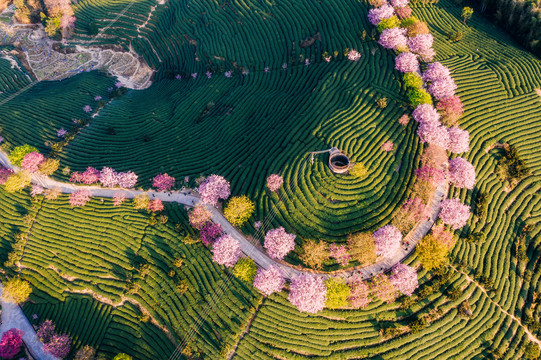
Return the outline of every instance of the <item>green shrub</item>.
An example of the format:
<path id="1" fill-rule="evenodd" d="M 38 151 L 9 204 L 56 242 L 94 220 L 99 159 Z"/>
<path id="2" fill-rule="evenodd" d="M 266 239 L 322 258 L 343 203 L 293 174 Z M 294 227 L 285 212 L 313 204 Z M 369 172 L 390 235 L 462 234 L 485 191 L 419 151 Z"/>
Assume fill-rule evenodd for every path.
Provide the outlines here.
<path id="1" fill-rule="evenodd" d="M 234 266 L 232 272 L 234 276 L 241 280 L 249 283 L 253 282 L 253 280 L 257 272 L 257 267 L 253 259 L 249 258 L 240 258 Z"/>
<path id="2" fill-rule="evenodd" d="M 433 104 L 432 99 L 430 95 L 426 90 L 422 89 L 410 89 L 407 94 L 410 102 L 410 103 L 413 107 L 417 107 L 420 104 Z"/>
<path id="3" fill-rule="evenodd" d="M 399 27 L 401 24 L 400 20 L 395 16 L 391 17 L 386 19 L 381 20 L 379 24 L 377 25 L 377 29 L 380 33 L 381 32 L 386 29 L 397 27 Z"/>
<path id="4" fill-rule="evenodd" d="M 414 73 L 405 73 L 403 78 L 405 87 L 409 89 L 417 89 L 422 87 L 423 83 L 421 77 Z"/>
<path id="5" fill-rule="evenodd" d="M 11 152 L 8 157 L 9 160 L 13 165 L 20 166 L 25 155 L 31 152 L 35 152 L 39 151 L 34 147 L 29 145 L 23 145 L 21 146 L 15 147 Z"/>
<path id="6" fill-rule="evenodd" d="M 349 170 L 349 174 L 355 177 L 360 178 L 364 178 L 368 174 L 368 170 L 363 163 L 358 162 Z"/>
<path id="7" fill-rule="evenodd" d="M 233 197 L 228 201 L 226 206 L 224 210 L 224 217 L 234 226 L 241 226 L 251 217 L 255 210 L 255 206 L 253 202 L 246 195 L 239 196 Z"/>
<path id="8" fill-rule="evenodd" d="M 332 278 L 325 281 L 327 292 L 327 299 L 325 303 L 325 306 L 330 309 L 336 309 L 345 307 L 349 304 L 347 298 L 349 297 L 351 290 L 349 286 L 346 283 L 344 279 Z"/>
<path id="9" fill-rule="evenodd" d="M 415 23 L 419 22 L 419 18 L 418 20 L 415 16 L 411 16 L 407 18 L 401 20 L 400 25 L 402 28 L 406 28 L 410 26 L 415 24 Z"/>

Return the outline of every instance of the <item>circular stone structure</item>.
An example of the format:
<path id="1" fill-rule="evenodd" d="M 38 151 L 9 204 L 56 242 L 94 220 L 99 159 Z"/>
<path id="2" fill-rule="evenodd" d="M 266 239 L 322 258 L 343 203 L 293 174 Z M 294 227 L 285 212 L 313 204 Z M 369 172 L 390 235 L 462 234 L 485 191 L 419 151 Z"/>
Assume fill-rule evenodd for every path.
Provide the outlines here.
<path id="1" fill-rule="evenodd" d="M 329 167 L 334 173 L 338 173 L 342 174 L 347 172 L 351 168 L 351 163 L 347 155 L 346 155 L 336 148 L 332 148 L 330 151 L 329 162 Z"/>

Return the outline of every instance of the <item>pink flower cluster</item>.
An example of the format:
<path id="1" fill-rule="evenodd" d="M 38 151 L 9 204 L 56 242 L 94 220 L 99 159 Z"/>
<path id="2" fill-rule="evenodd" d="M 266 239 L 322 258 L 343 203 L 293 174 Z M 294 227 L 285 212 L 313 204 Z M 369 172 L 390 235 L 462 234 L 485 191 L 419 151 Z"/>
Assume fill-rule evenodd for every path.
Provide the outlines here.
<path id="1" fill-rule="evenodd" d="M 113 206 L 120 206 L 126 199 L 126 194 L 121 192 L 116 192 L 113 197 Z"/>
<path id="2" fill-rule="evenodd" d="M 19 352 L 23 344 L 22 337 L 23 333 L 20 329 L 12 328 L 5 332 L 4 333 L 0 341 L 0 357 L 7 359 L 11 359 L 15 357 Z"/>
<path id="3" fill-rule="evenodd" d="M 164 206 L 161 200 L 159 199 L 154 199 L 148 202 L 147 209 L 148 210 L 152 212 L 158 212 L 163 210 L 164 208 Z"/>
<path id="4" fill-rule="evenodd" d="M 441 113 L 443 117 L 448 119 L 457 120 L 463 115 L 464 111 L 463 105 L 459 97 L 455 95 L 450 97 L 444 98 L 439 101 L 437 105 L 437 108 Z"/>
<path id="5" fill-rule="evenodd" d="M 47 352 L 56 357 L 61 359 L 65 357 L 69 354 L 71 346 L 71 341 L 68 335 L 62 335 L 54 334 L 49 341 L 44 345 L 43 350 Z"/>
<path id="6" fill-rule="evenodd" d="M 351 290 L 350 295 L 348 299 L 349 304 L 354 308 L 365 308 L 370 302 L 370 289 L 366 282 L 362 280 L 361 276 L 354 276 L 348 280 L 348 285 Z"/>
<path id="7" fill-rule="evenodd" d="M 330 257 L 334 258 L 341 266 L 347 266 L 349 263 L 351 256 L 348 252 L 348 248 L 344 245 L 339 246 L 334 243 L 332 243 L 329 247 L 329 253 Z"/>
<path id="8" fill-rule="evenodd" d="M 173 188 L 175 183 L 175 178 L 171 176 L 170 176 L 166 173 L 162 174 L 160 174 L 154 177 L 151 185 L 161 191 L 169 191 Z"/>
<path id="9" fill-rule="evenodd" d="M 434 185 L 438 185 L 439 184 L 444 180 L 445 176 L 444 172 L 442 170 L 436 169 L 430 166 L 426 165 L 417 169 L 415 172 L 416 175 L 420 181 L 425 181 L 433 183 Z"/>
<path id="10" fill-rule="evenodd" d="M 350 50 L 347 56 L 348 60 L 358 62 L 360 60 L 361 56 L 361 55 L 358 51 L 354 50 Z"/>
<path id="11" fill-rule="evenodd" d="M 402 8 L 408 6 L 409 2 L 409 0 L 390 0 L 391 5 L 395 8 Z"/>
<path id="12" fill-rule="evenodd" d="M 441 219 L 444 224 L 451 226 L 451 228 L 455 230 L 465 226 L 467 221 L 470 216 L 470 206 L 461 203 L 459 198 L 453 199 L 446 199 L 441 202 L 441 209 L 439 214 L 439 218 Z"/>
<path id="13" fill-rule="evenodd" d="M 25 155 L 21 163 L 21 168 L 30 172 L 34 172 L 38 171 L 40 165 L 45 161 L 45 157 L 41 154 L 37 152 L 30 152 Z"/>
<path id="14" fill-rule="evenodd" d="M 469 133 L 467 130 L 460 129 L 459 127 L 453 127 L 448 129 L 449 141 L 449 151 L 453 153 L 461 153 L 469 151 L 469 142 L 470 138 Z"/>
<path id="15" fill-rule="evenodd" d="M 87 105 L 83 107 L 83 111 L 87 113 L 89 113 L 93 110 L 92 109 L 90 106 L 91 105 Z"/>
<path id="16" fill-rule="evenodd" d="M 407 30 L 397 27 L 391 28 L 383 30 L 378 41 L 380 45 L 387 49 L 398 50 L 396 49 L 406 48 L 408 41 L 406 34 Z"/>
<path id="17" fill-rule="evenodd" d="M 208 247 L 210 245 L 211 245 L 219 238 L 223 235 L 223 231 L 221 225 L 216 223 L 207 223 L 200 231 L 200 238 L 203 244 Z"/>
<path id="18" fill-rule="evenodd" d="M 266 269 L 258 268 L 257 273 L 255 277 L 253 282 L 253 286 L 266 296 L 270 296 L 273 292 L 280 292 L 285 284 L 285 279 L 282 271 L 277 265 L 272 265 Z"/>
<path id="19" fill-rule="evenodd" d="M 267 187 L 268 187 L 270 191 L 276 191 L 282 186 L 283 182 L 283 177 L 277 174 L 271 174 L 267 179 Z"/>
<path id="20" fill-rule="evenodd" d="M 422 77 L 423 81 L 428 82 L 449 78 L 450 76 L 450 70 L 439 62 L 434 62 L 430 64 L 428 64 L 427 68 L 423 74 L 422 73 Z"/>
<path id="21" fill-rule="evenodd" d="M 396 298 L 398 294 L 397 290 L 390 281 L 388 277 L 380 273 L 372 278 L 370 285 L 370 291 L 371 295 L 379 299 L 384 302 L 389 303 L 393 302 Z"/>
<path id="22" fill-rule="evenodd" d="M 230 235 L 227 234 L 220 237 L 213 245 L 213 261 L 218 264 L 223 265 L 227 267 L 233 267 L 240 257 L 241 255 L 241 250 L 240 243 L 236 240 Z"/>
<path id="23" fill-rule="evenodd" d="M 269 256 L 274 259 L 281 260 L 291 251 L 295 248 L 295 241 L 296 235 L 286 233 L 284 227 L 280 227 L 275 229 L 269 230 L 265 236 L 264 242 L 264 246 Z"/>
<path id="24" fill-rule="evenodd" d="M 90 199 L 91 193 L 90 191 L 86 189 L 82 189 L 70 194 L 69 201 L 71 206 L 74 207 L 81 207 L 86 205 L 86 204 Z"/>
<path id="25" fill-rule="evenodd" d="M 460 188 L 473 189 L 476 181 L 476 175 L 474 166 L 469 162 L 465 159 L 461 157 L 457 157 L 449 161 L 449 178 L 452 183 L 454 183 L 455 187 Z"/>
<path id="26" fill-rule="evenodd" d="M 219 199 L 226 199 L 231 195 L 230 188 L 230 183 L 221 176 L 217 175 L 211 175 L 205 179 L 205 181 L 199 186 L 199 191 L 201 195 L 201 203 L 205 204 L 209 204 L 215 206 Z"/>
<path id="27" fill-rule="evenodd" d="M 302 275 L 291 278 L 290 291 L 288 298 L 291 303 L 301 312 L 316 313 L 324 309 L 326 299 L 327 299 L 326 289 L 323 278 L 310 275 Z"/>
<path id="28" fill-rule="evenodd" d="M 44 187 L 38 184 L 32 184 L 31 191 L 31 196 L 34 197 L 38 195 L 40 195 L 44 193 Z"/>
<path id="29" fill-rule="evenodd" d="M 446 229 L 445 225 L 443 224 L 437 224 L 439 225 L 434 225 L 431 230 L 433 237 L 443 244 L 448 248 L 451 248 L 456 242 L 456 238 L 452 232 Z"/>
<path id="30" fill-rule="evenodd" d="M 369 10 L 368 14 L 368 18 L 371 23 L 375 26 L 377 26 L 381 21 L 381 20 L 389 18 L 393 16 L 394 14 L 394 8 L 388 4 L 384 4 L 384 5 L 378 8 L 374 8 Z"/>
<path id="31" fill-rule="evenodd" d="M 189 221 L 192 226 L 197 229 L 200 230 L 211 221 L 212 214 L 205 206 L 197 204 L 190 212 L 189 215 Z"/>
<path id="32" fill-rule="evenodd" d="M 65 134 L 66 136 L 67 131 L 63 128 L 62 128 L 58 130 L 57 131 L 57 137 L 64 138 Z"/>
<path id="33" fill-rule="evenodd" d="M 428 104 L 421 104 L 416 107 L 412 113 L 414 120 L 420 123 L 434 122 L 439 123 L 440 115 L 436 109 L 432 105 Z"/>
<path id="34" fill-rule="evenodd" d="M 417 133 L 420 138 L 421 143 L 427 143 L 439 146 L 444 149 L 447 150 L 449 146 L 449 135 L 446 127 L 437 122 L 430 121 L 432 122 L 421 122 L 417 130 Z"/>
<path id="35" fill-rule="evenodd" d="M 405 73 L 410 72 L 416 72 L 419 70 L 419 66 L 418 55 L 414 54 L 410 52 L 406 52 L 398 55 L 395 59 L 395 69 Z"/>
<path id="36" fill-rule="evenodd" d="M 130 171 L 126 172 L 116 172 L 113 168 L 105 167 L 100 171 L 92 167 L 88 167 L 83 173 L 73 172 L 70 177 L 70 182 L 77 182 L 85 184 L 93 184 L 98 182 L 105 187 L 112 187 L 119 186 L 125 188 L 133 188 L 137 182 L 138 177 L 135 173 Z"/>
<path id="37" fill-rule="evenodd" d="M 406 211 L 416 223 L 427 219 L 429 215 L 429 210 L 427 206 L 423 202 L 420 198 L 414 197 L 416 198 L 410 198 L 405 201 L 402 206 L 402 209 Z"/>
<path id="38" fill-rule="evenodd" d="M 394 146 L 393 142 L 389 141 L 387 141 L 381 145 L 381 149 L 385 151 L 385 152 L 389 152 L 393 150 Z"/>
<path id="39" fill-rule="evenodd" d="M 388 258 L 392 258 L 399 249 L 402 238 L 402 234 L 395 226 L 391 225 L 386 225 L 375 231 L 373 235 L 376 247 L 376 254 Z"/>
<path id="40" fill-rule="evenodd" d="M 392 273 L 389 277 L 391 284 L 399 291 L 403 294 L 410 297 L 418 286 L 417 272 L 414 268 L 404 264 L 399 263 L 392 267 Z"/>
<path id="41" fill-rule="evenodd" d="M 408 38 L 408 44 L 410 51 L 416 53 L 420 55 L 430 53 L 433 43 L 433 36 L 430 34 L 420 34 L 413 37 Z"/>
<path id="42" fill-rule="evenodd" d="M 438 80 L 431 82 L 428 88 L 429 93 L 435 98 L 439 100 L 446 98 L 452 97 L 455 95 L 455 91 L 457 87 L 453 79 L 450 77 L 447 79 Z"/>
<path id="43" fill-rule="evenodd" d="M 412 12 L 412 9 L 408 6 L 404 6 L 406 7 L 399 7 L 395 8 L 395 12 L 397 16 L 401 19 L 407 18 L 411 16 Z"/>
<path id="44" fill-rule="evenodd" d="M 2 185 L 6 182 L 8 177 L 12 174 L 12 170 L 7 168 L 6 168 L 0 164 L 0 184 Z"/>

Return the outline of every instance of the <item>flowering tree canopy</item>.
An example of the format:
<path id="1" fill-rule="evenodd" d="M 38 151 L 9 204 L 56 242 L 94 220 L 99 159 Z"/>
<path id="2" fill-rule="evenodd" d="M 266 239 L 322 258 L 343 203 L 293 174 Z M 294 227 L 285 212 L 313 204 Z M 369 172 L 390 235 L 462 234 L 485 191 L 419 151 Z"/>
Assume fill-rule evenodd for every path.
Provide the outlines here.
<path id="1" fill-rule="evenodd" d="M 437 105 L 437 109 L 440 111 L 443 118 L 444 123 L 449 126 L 452 125 L 456 125 L 457 120 L 462 116 L 464 112 L 463 105 L 459 97 L 455 95 L 456 96 L 447 97 L 440 100 Z"/>
<path id="2" fill-rule="evenodd" d="M 334 258 L 341 266 L 347 266 L 349 263 L 351 256 L 348 252 L 348 248 L 344 245 L 339 246 L 334 243 L 332 243 L 329 247 L 329 253 L 330 257 Z"/>
<path id="3" fill-rule="evenodd" d="M 370 286 L 371 295 L 376 298 L 382 301 L 387 303 L 391 303 L 395 300 L 398 295 L 398 291 L 397 290 L 390 281 L 388 277 L 380 273 L 374 277 L 372 279 Z"/>
<path id="4" fill-rule="evenodd" d="M 114 196 L 113 197 L 113 206 L 119 206 L 124 202 L 126 198 L 126 194 L 122 192 L 115 192 Z"/>
<path id="5" fill-rule="evenodd" d="M 12 170 L 7 168 L 6 168 L 0 164 L 0 183 L 1 185 L 5 184 L 5 183 L 10 175 L 12 174 Z"/>
<path id="6" fill-rule="evenodd" d="M 405 7 L 409 4 L 409 0 L 390 0 L 391 5 L 395 8 L 401 8 Z"/>
<path id="7" fill-rule="evenodd" d="M 418 222 L 424 220 L 426 220 L 429 215 L 428 207 L 426 206 L 420 198 L 416 197 L 414 198 L 410 198 L 405 201 L 402 206 L 403 210 L 410 214 L 414 222 Z"/>
<path id="8" fill-rule="evenodd" d="M 170 191 L 173 187 L 175 183 L 175 178 L 171 176 L 170 176 L 166 173 L 162 174 L 160 174 L 154 177 L 153 180 L 152 186 L 156 188 L 161 191 Z"/>
<path id="9" fill-rule="evenodd" d="M 352 49 L 352 50 L 349 51 L 347 56 L 348 60 L 357 62 L 360 60 L 361 56 L 361 54 L 357 51 Z"/>
<path id="10" fill-rule="evenodd" d="M 404 6 L 406 7 L 399 7 L 395 8 L 395 12 L 397 16 L 401 19 L 404 19 L 410 17 L 412 13 L 412 9 L 408 6 Z"/>
<path id="11" fill-rule="evenodd" d="M 385 4 L 380 7 L 371 9 L 370 9 L 368 13 L 368 18 L 371 23 L 375 26 L 377 26 L 381 20 L 389 18 L 393 16 L 394 14 L 394 8 L 387 4 Z"/>
<path id="12" fill-rule="evenodd" d="M 417 133 L 420 138 L 422 144 L 426 142 L 430 144 L 436 145 L 446 150 L 448 149 L 449 145 L 449 136 L 447 128 L 436 122 L 423 122 L 419 125 Z"/>
<path id="13" fill-rule="evenodd" d="M 86 189 L 82 189 L 70 194 L 69 202 L 72 207 L 81 207 L 86 205 L 86 204 L 90 199 L 91 193 L 90 191 Z"/>
<path id="14" fill-rule="evenodd" d="M 453 153 L 461 153 L 469 151 L 469 142 L 470 138 L 469 133 L 467 130 L 460 129 L 459 127 L 453 127 L 448 129 L 449 141 L 449 151 Z"/>
<path id="15" fill-rule="evenodd" d="M 55 327 L 54 323 L 50 320 L 45 320 L 39 327 L 36 334 L 38 338 L 39 338 L 41 342 L 45 343 L 49 342 L 54 334 Z"/>
<path id="16" fill-rule="evenodd" d="M 99 180 L 102 186 L 107 187 L 114 187 L 118 185 L 118 183 L 119 177 L 117 172 L 113 169 L 109 167 L 105 167 L 100 171 Z"/>
<path id="17" fill-rule="evenodd" d="M 213 245 L 213 261 L 221 265 L 228 267 L 233 267 L 240 257 L 241 255 L 241 250 L 240 243 L 236 240 L 230 235 L 227 234 L 220 237 Z"/>
<path id="18" fill-rule="evenodd" d="M 436 109 L 430 104 L 419 104 L 415 109 L 412 114 L 414 119 L 415 120 L 420 123 L 432 122 L 439 123 L 440 115 Z"/>
<path id="19" fill-rule="evenodd" d="M 71 347 L 71 341 L 68 335 L 62 335 L 54 334 L 49 341 L 45 344 L 43 348 L 45 352 L 48 352 L 54 356 L 62 359 L 68 355 L 70 351 Z"/>
<path id="20" fill-rule="evenodd" d="M 92 109 L 90 106 L 91 105 L 87 105 L 83 107 L 83 111 L 87 113 L 89 113 L 93 110 Z"/>
<path id="21" fill-rule="evenodd" d="M 5 332 L 4 333 L 0 341 L 0 357 L 7 359 L 11 359 L 15 357 L 19 352 L 23 344 L 22 337 L 22 331 L 16 328 L 12 328 Z"/>
<path id="22" fill-rule="evenodd" d="M 456 84 L 452 78 L 444 79 L 440 80 L 432 81 L 428 88 L 429 93 L 435 98 L 439 100 L 445 98 L 453 97 L 457 88 Z"/>
<path id="23" fill-rule="evenodd" d="M 362 280 L 362 277 L 358 276 L 354 276 L 348 279 L 348 284 L 351 289 L 350 296 L 349 294 L 348 300 L 350 304 L 353 308 L 365 308 L 370 302 L 370 289 L 366 282 Z"/>
<path id="24" fill-rule="evenodd" d="M 269 256 L 274 259 L 281 260 L 291 251 L 295 248 L 295 239 L 296 235 L 286 233 L 284 227 L 280 227 L 275 229 L 269 230 L 265 236 L 264 242 L 264 246 Z"/>
<path id="25" fill-rule="evenodd" d="M 445 175 L 443 171 L 438 169 L 436 169 L 428 165 L 426 165 L 419 168 L 415 171 L 415 173 L 419 180 L 424 181 L 430 182 L 436 185 L 440 184 L 444 179 Z"/>
<path id="26" fill-rule="evenodd" d="M 67 131 L 63 128 L 62 128 L 58 130 L 57 131 L 57 137 L 64 138 L 65 134 L 66 136 Z"/>
<path id="27" fill-rule="evenodd" d="M 465 159 L 461 157 L 457 157 L 449 161 L 449 178 L 452 183 L 458 188 L 473 189 L 476 179 L 475 169 L 473 165 Z"/>
<path id="28" fill-rule="evenodd" d="M 117 183 L 120 187 L 125 188 L 133 188 L 136 184 L 138 179 L 138 175 L 131 171 L 127 171 L 129 172 L 122 172 L 118 173 L 117 179 Z"/>
<path id="29" fill-rule="evenodd" d="M 386 225 L 377 230 L 373 235 L 376 247 L 376 254 L 385 257 L 390 258 L 397 252 L 400 247 L 400 243 L 402 239 L 402 235 L 396 227 L 392 225 Z"/>
<path id="30" fill-rule="evenodd" d="M 435 62 L 428 65 L 426 70 L 425 71 L 422 75 L 423 80 L 428 82 L 450 78 L 450 70 L 439 62 Z"/>
<path id="31" fill-rule="evenodd" d="M 158 212 L 163 210 L 164 208 L 164 206 L 161 200 L 156 198 L 148 202 L 147 209 L 148 210 L 152 212 Z"/>
<path id="32" fill-rule="evenodd" d="M 81 175 L 80 182 L 81 182 L 85 184 L 92 184 L 98 182 L 100 177 L 100 172 L 96 169 L 92 167 L 88 167 Z"/>
<path id="33" fill-rule="evenodd" d="M 252 215 L 255 211 L 255 206 L 254 202 L 250 200 L 247 196 L 243 195 L 241 196 L 236 196 L 229 199 L 225 208 L 224 209 L 224 217 L 234 226 L 240 226 L 244 224 Z"/>
<path id="34" fill-rule="evenodd" d="M 200 186 L 199 191 L 201 195 L 201 203 L 205 204 L 206 203 L 215 206 L 219 199 L 227 199 L 230 195 L 230 183 L 221 176 L 217 175 L 211 175 L 206 178 Z"/>
<path id="35" fill-rule="evenodd" d="M 393 150 L 394 146 L 393 142 L 389 141 L 387 141 L 381 145 L 381 149 L 385 151 L 385 152 L 389 152 Z"/>
<path id="36" fill-rule="evenodd" d="M 273 174 L 267 177 L 267 187 L 268 187 L 270 191 L 276 191 L 281 187 L 283 183 L 283 177 L 277 174 Z"/>
<path id="37" fill-rule="evenodd" d="M 44 187 L 38 184 L 32 184 L 31 191 L 31 196 L 34 197 L 37 195 L 40 195 L 44 193 Z"/>
<path id="38" fill-rule="evenodd" d="M 424 237 L 417 245 L 416 250 L 417 256 L 423 267 L 425 269 L 429 271 L 433 269 L 438 268 L 445 263 L 448 252 L 448 247 L 443 243 L 439 241 L 431 234 Z"/>
<path id="39" fill-rule="evenodd" d="M 330 309 L 334 309 L 343 308 L 348 305 L 348 297 L 350 296 L 351 290 L 350 288 L 343 278 L 330 278 L 325 281 L 327 299 L 325 303 L 325 306 Z"/>
<path id="40" fill-rule="evenodd" d="M 406 48 L 408 40 L 406 36 L 405 37 L 406 29 L 396 27 L 395 28 L 385 29 L 381 34 L 378 43 L 385 48 L 394 50 L 399 49 Z"/>
<path id="41" fill-rule="evenodd" d="M 208 246 L 214 243 L 216 239 L 220 238 L 223 234 L 223 231 L 221 225 L 216 223 L 207 223 L 200 231 L 200 238 L 202 242 L 205 246 Z"/>
<path id="42" fill-rule="evenodd" d="M 392 273 L 389 278 L 392 285 L 399 291 L 403 294 L 410 297 L 418 286 L 417 272 L 414 268 L 404 264 L 399 263 L 392 267 Z"/>
<path id="43" fill-rule="evenodd" d="M 272 265 L 266 269 L 259 268 L 256 275 L 254 279 L 253 286 L 266 296 L 270 296 L 272 293 L 281 291 L 285 283 L 285 279 L 282 271 L 277 265 Z"/>
<path id="44" fill-rule="evenodd" d="M 20 166 L 26 154 L 33 152 L 38 152 L 38 151 L 35 147 L 28 145 L 22 145 L 16 147 L 12 150 L 11 151 L 8 157 L 8 158 L 12 165 Z"/>
<path id="45" fill-rule="evenodd" d="M 432 235 L 436 240 L 444 245 L 449 249 L 453 247 L 456 242 L 456 237 L 453 232 L 449 231 L 444 224 L 437 224 L 432 227 L 431 231 Z"/>
<path id="46" fill-rule="evenodd" d="M 408 39 L 407 44 L 412 52 L 420 54 L 425 54 L 429 52 L 432 47 L 433 43 L 433 36 L 430 34 L 419 34 L 419 35 L 412 37 Z"/>
<path id="47" fill-rule="evenodd" d="M 21 168 L 30 172 L 34 172 L 38 171 L 40 165 L 45 161 L 45 157 L 41 154 L 37 152 L 31 152 L 27 154 L 26 154 L 23 159 L 21 163 Z"/>
<path id="48" fill-rule="evenodd" d="M 410 72 L 418 72 L 419 66 L 418 55 L 414 54 L 410 52 L 406 52 L 398 55 L 395 59 L 395 69 L 405 73 Z"/>
<path id="49" fill-rule="evenodd" d="M 197 229 L 200 230 L 211 220 L 212 214 L 205 206 L 198 204 L 189 212 L 189 221 L 192 226 Z"/>
<path id="50" fill-rule="evenodd" d="M 326 289 L 323 278 L 310 275 L 299 275 L 291 279 L 290 292 L 288 298 L 291 303 L 301 312 L 316 313 L 320 311 L 325 307 L 325 303 L 327 299 L 326 293 Z"/>
<path id="51" fill-rule="evenodd" d="M 463 227 L 466 223 L 470 215 L 470 206 L 461 203 L 459 198 L 453 199 L 446 199 L 441 202 L 441 210 L 439 214 L 439 218 L 443 221 L 444 224 L 449 225 L 455 230 Z"/>

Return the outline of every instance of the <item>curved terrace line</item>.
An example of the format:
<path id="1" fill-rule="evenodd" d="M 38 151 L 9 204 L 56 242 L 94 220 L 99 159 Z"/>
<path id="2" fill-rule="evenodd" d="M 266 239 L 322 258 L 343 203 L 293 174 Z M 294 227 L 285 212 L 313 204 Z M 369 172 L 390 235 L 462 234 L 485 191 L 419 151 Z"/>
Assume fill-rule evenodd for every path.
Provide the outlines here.
<path id="1" fill-rule="evenodd" d="M 359 275 L 364 279 L 368 279 L 381 272 L 385 272 L 412 254 L 417 244 L 430 230 L 437 218 L 441 207 L 440 203 L 446 197 L 448 190 L 448 183 L 445 179 L 437 188 L 430 203 L 429 219 L 420 223 L 404 237 L 403 241 L 410 244 L 406 246 L 401 246 L 392 258 L 386 258 L 372 265 L 329 272 L 318 271 L 310 269 L 301 269 L 285 262 L 272 259 L 263 251 L 250 242 L 244 235 L 229 223 L 217 209 L 209 205 L 204 205 L 212 214 L 212 220 L 216 223 L 220 224 L 225 234 L 229 234 L 239 242 L 243 253 L 254 260 L 257 265 L 265 269 L 273 265 L 279 266 L 287 279 L 306 273 L 322 278 L 341 277 L 345 278 L 355 275 Z M 152 190 L 133 190 L 114 188 L 103 188 L 99 186 L 90 186 L 78 185 L 57 181 L 45 176 L 33 173 L 31 177 L 32 183 L 37 184 L 49 189 L 58 188 L 64 193 L 71 193 L 85 189 L 91 191 L 92 196 L 98 197 L 111 198 L 118 193 L 124 193 L 128 199 L 132 199 L 141 194 L 146 193 L 152 198 L 156 198 L 164 202 L 175 202 L 193 207 L 200 202 L 199 196 L 185 194 L 179 191 L 173 192 L 163 192 Z M 0 151 L 0 164 L 18 173 L 20 168 L 12 165 L 6 152 Z"/>

